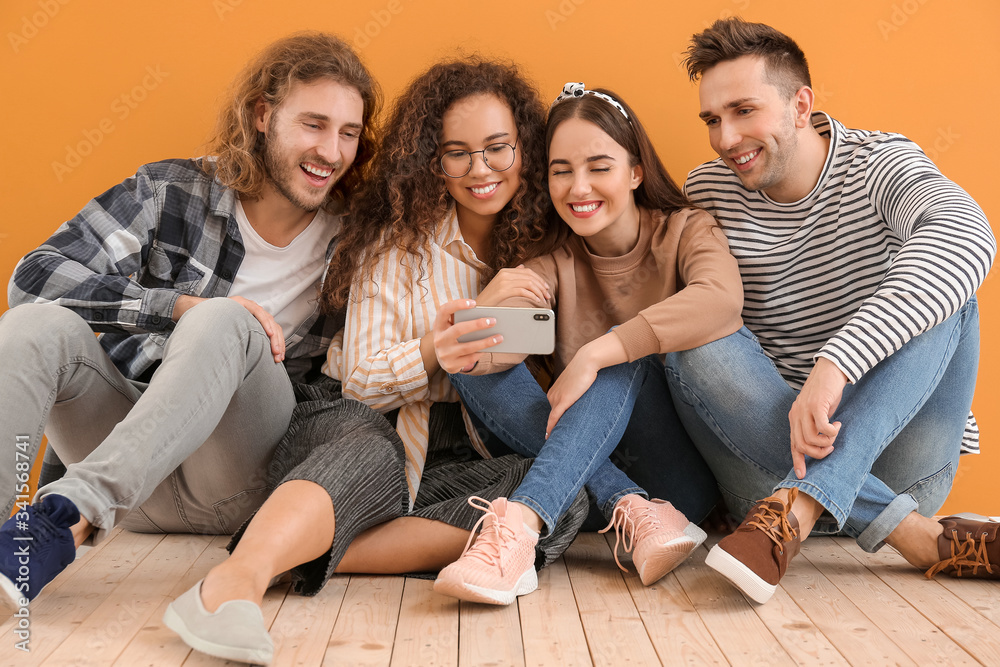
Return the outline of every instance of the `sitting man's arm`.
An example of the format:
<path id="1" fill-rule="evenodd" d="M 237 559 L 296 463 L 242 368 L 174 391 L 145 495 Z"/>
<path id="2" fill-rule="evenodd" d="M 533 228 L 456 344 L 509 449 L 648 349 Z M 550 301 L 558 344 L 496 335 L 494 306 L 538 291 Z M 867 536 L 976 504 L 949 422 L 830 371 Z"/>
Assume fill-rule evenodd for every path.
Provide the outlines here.
<path id="1" fill-rule="evenodd" d="M 900 349 L 906 342 L 951 317 L 974 295 L 988 273 L 996 253 L 996 241 L 982 208 L 960 187 L 945 177 L 914 143 L 901 138 L 877 149 L 870 158 L 866 177 L 867 195 L 882 219 L 903 242 L 875 293 L 863 303 L 860 309 L 817 353 L 815 366 L 789 414 L 795 470 L 800 478 L 805 474 L 804 455 L 820 458 L 828 454 L 841 426 L 830 422 L 847 382 L 854 383 L 878 363 Z"/>
<path id="2" fill-rule="evenodd" d="M 40 247 L 26 255 L 16 267 L 8 288 L 8 301 L 11 307 L 25 303 L 56 303 L 77 312 L 95 331 L 162 332 L 172 329 L 175 303 L 181 293 L 171 285 L 153 288 L 140 284 L 143 270 L 149 262 L 152 242 L 158 222 L 155 183 L 143 167 L 137 174 L 92 200 L 72 219 L 64 224 Z"/>

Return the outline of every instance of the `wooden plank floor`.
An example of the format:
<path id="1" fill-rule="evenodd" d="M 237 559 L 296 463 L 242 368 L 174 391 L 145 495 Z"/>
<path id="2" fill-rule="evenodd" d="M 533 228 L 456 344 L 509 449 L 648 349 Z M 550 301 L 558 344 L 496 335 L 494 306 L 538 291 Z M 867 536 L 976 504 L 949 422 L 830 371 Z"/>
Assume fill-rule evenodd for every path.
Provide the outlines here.
<path id="1" fill-rule="evenodd" d="M 287 584 L 270 588 L 262 610 L 276 642 L 275 665 L 497 666 L 738 665 L 1000 665 L 1000 582 L 923 578 L 888 547 L 872 556 L 845 538 L 808 539 L 768 605 L 752 605 L 704 564 L 708 545 L 701 547 L 689 561 L 652 587 L 643 587 L 635 574 L 621 574 L 612 558 L 613 541 L 596 534 L 582 534 L 562 559 L 539 575 L 540 590 L 507 608 L 468 604 L 433 594 L 430 581 L 398 577 L 346 576 L 333 579 L 316 598 L 287 595 Z M 156 665 L 220 665 L 228 663 L 191 651 L 160 622 L 166 604 L 194 584 L 224 555 L 225 537 L 142 535 L 119 531 L 100 546 L 84 554 L 35 601 L 30 614 L 30 653 L 15 649 L 14 618 L 0 625 L 0 665 Z"/>

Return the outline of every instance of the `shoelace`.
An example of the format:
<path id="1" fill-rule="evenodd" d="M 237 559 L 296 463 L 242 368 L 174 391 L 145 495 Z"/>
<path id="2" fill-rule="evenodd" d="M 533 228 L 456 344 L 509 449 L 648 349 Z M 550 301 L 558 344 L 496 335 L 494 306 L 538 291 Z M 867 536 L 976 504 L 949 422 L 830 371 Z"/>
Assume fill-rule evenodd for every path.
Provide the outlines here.
<path id="1" fill-rule="evenodd" d="M 798 489 L 793 487 L 790 491 L 789 500 L 780 511 L 771 507 L 770 503 L 774 501 L 781 502 L 778 498 L 772 497 L 762 501 L 752 520 L 747 523 L 748 526 L 761 530 L 777 545 L 783 550 L 783 543 L 792 541 L 797 535 L 797 531 L 791 527 L 787 517 L 791 507 L 798 493 Z"/>
<path id="2" fill-rule="evenodd" d="M 630 502 L 620 502 L 614 508 L 611 522 L 598 533 L 605 533 L 614 527 L 616 532 L 616 542 L 614 552 L 615 562 L 622 571 L 627 572 L 626 568 L 620 563 L 618 552 L 619 544 L 623 547 L 625 553 L 631 552 L 638 541 L 661 525 L 652 508 L 646 507 L 635 509 Z M 632 517 L 633 511 L 637 516 L 638 521 Z"/>
<path id="3" fill-rule="evenodd" d="M 963 576 L 963 567 L 971 568 L 973 577 L 977 574 L 979 568 L 983 566 L 988 573 L 993 574 L 993 565 L 989 561 L 986 544 L 987 533 L 982 533 L 980 539 L 978 547 L 975 539 L 971 533 L 966 533 L 965 540 L 959 540 L 958 531 L 953 529 L 951 537 L 951 557 L 944 559 L 933 566 L 924 574 L 928 579 L 949 566 L 955 566 L 958 578 Z"/>
<path id="4" fill-rule="evenodd" d="M 514 530 L 501 521 L 494 509 L 492 503 L 480 497 L 473 496 L 468 499 L 468 505 L 485 512 L 473 527 L 461 557 L 468 555 L 490 565 L 497 565 L 503 575 L 503 543 L 515 537 Z M 487 518 L 492 518 L 493 522 L 485 523 Z M 477 535 L 480 526 L 483 526 L 482 532 Z"/>

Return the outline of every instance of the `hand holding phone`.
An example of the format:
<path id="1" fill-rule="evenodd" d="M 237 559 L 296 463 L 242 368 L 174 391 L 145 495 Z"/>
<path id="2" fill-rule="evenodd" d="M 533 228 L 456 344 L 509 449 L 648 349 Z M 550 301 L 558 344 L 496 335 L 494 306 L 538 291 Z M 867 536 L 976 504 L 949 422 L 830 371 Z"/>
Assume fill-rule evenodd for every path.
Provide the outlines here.
<path id="1" fill-rule="evenodd" d="M 458 323 L 483 318 L 493 318 L 496 322 L 495 326 L 458 336 L 458 342 L 464 343 L 500 335 L 504 338 L 500 343 L 485 348 L 483 352 L 490 352 L 524 354 L 550 354 L 554 351 L 555 331 L 555 316 L 552 310 L 544 308 L 475 307 L 456 311 L 454 315 L 454 323 Z"/>

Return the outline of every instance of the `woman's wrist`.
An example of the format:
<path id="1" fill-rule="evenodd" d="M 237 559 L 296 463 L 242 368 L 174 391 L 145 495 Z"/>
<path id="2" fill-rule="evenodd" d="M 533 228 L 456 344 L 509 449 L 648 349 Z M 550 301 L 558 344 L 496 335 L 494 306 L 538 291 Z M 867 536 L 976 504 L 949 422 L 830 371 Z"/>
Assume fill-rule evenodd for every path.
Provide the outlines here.
<path id="1" fill-rule="evenodd" d="M 617 335 L 613 332 L 609 332 L 585 345 L 580 350 L 584 356 L 583 360 L 590 366 L 599 369 L 627 362 L 628 357 L 623 345 Z"/>

